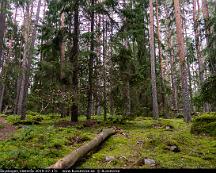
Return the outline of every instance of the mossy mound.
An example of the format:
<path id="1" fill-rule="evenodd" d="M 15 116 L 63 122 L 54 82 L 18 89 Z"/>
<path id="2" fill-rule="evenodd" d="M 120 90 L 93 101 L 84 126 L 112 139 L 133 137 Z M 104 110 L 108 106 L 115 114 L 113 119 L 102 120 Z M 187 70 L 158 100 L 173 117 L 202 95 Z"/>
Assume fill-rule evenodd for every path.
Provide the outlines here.
<path id="1" fill-rule="evenodd" d="M 196 134 L 207 134 L 211 136 L 216 136 L 216 113 L 206 113 L 204 114 L 203 114 L 195 118 L 192 123 L 191 129 L 191 133 Z"/>

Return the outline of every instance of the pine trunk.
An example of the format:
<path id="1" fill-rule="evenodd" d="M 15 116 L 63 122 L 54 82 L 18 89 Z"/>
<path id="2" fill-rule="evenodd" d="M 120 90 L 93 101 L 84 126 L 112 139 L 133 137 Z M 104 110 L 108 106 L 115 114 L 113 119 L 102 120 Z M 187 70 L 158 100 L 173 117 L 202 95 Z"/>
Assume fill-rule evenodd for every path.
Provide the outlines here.
<path id="1" fill-rule="evenodd" d="M 177 41 L 180 61 L 181 75 L 182 94 L 183 106 L 183 111 L 184 119 L 186 122 L 190 122 L 191 120 L 190 104 L 189 91 L 187 77 L 187 72 L 185 58 L 184 38 L 183 34 L 182 21 L 181 16 L 180 5 L 179 0 L 174 0 L 175 13 L 176 21 L 176 25 Z"/>
<path id="2" fill-rule="evenodd" d="M 152 100 L 153 110 L 153 114 L 154 118 L 158 118 L 159 116 L 158 108 L 157 91 L 156 79 L 155 64 L 155 59 L 154 36 L 154 23 L 153 8 L 153 4 L 152 0 L 149 1 L 150 11 L 150 27 L 149 32 L 150 44 L 150 48 L 151 64 L 151 78 L 152 94 Z"/>
<path id="3" fill-rule="evenodd" d="M 157 23 L 157 27 L 158 43 L 159 58 L 160 66 L 160 77 L 161 83 L 160 87 L 161 91 L 161 102 L 162 100 L 161 104 L 162 103 L 161 105 L 162 109 L 161 107 L 161 111 L 164 115 L 165 103 L 165 92 L 163 78 L 163 61 L 162 54 L 161 41 L 160 26 L 159 10 L 158 4 L 158 0 L 156 0 L 156 11 Z"/>
<path id="4" fill-rule="evenodd" d="M 88 92 L 88 97 L 87 114 L 87 119 L 90 119 L 93 111 L 93 65 L 95 56 L 94 53 L 94 25 L 95 21 L 94 17 L 95 15 L 93 7 L 94 7 L 95 1 L 96 0 L 91 0 L 92 11 L 91 12 L 91 38 L 90 49 L 91 53 L 90 51 L 89 64 L 89 77 L 88 81 L 89 85 Z"/>
<path id="5" fill-rule="evenodd" d="M 75 7 L 74 12 L 75 10 L 74 17 L 74 29 L 73 44 L 73 48 L 71 53 L 72 57 L 71 58 L 71 62 L 73 65 L 73 70 L 72 83 L 73 97 L 72 101 L 73 100 L 71 111 L 71 121 L 73 122 L 77 122 L 78 120 L 79 111 L 77 110 L 79 109 L 78 106 L 79 101 L 78 92 L 78 83 L 79 65 L 78 59 L 79 57 L 79 0 L 76 0 L 75 5 Z"/>

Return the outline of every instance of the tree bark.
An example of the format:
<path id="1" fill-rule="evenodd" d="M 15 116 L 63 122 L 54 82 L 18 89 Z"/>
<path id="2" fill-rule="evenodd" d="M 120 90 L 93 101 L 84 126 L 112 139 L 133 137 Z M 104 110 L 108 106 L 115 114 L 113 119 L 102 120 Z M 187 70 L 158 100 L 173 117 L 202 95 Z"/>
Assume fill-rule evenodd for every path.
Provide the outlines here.
<path id="1" fill-rule="evenodd" d="M 6 6 L 6 2 L 2 1 L 1 3 L 0 20 L 0 70 L 2 69 L 3 63 L 3 42 L 4 44 L 3 40 L 6 27 L 6 25 L 5 21 L 6 17 L 4 11 Z"/>
<path id="2" fill-rule="evenodd" d="M 94 15 L 95 17 L 94 9 L 92 9 L 91 14 L 91 38 L 90 49 L 89 66 L 89 77 L 88 81 L 89 85 L 88 92 L 88 97 L 87 114 L 87 119 L 90 119 L 93 111 L 93 65 L 95 57 L 94 52 L 94 46 L 95 48 L 94 41 L 94 26 L 95 22 Z M 93 8 L 95 4 L 95 0 L 91 0 L 91 4 L 92 8 Z"/>
<path id="3" fill-rule="evenodd" d="M 92 140 L 89 142 L 80 147 L 69 154 L 67 155 L 63 158 L 59 160 L 54 164 L 47 168 L 52 169 L 68 169 L 75 165 L 75 163 L 88 153 L 90 151 L 94 149 L 98 146 L 110 136 L 116 133 L 117 132 L 113 129 L 112 128 L 108 129 L 105 129 Z"/>
<path id="4" fill-rule="evenodd" d="M 198 62 L 199 78 L 199 85 L 201 86 L 204 80 L 203 69 L 203 65 L 201 53 L 200 48 L 200 35 L 199 18 L 199 2 L 198 5 L 198 11 L 196 9 L 196 1 L 198 0 L 193 0 L 193 15 L 194 27 L 195 39 L 195 43 L 196 51 Z M 196 13 L 198 12 L 198 14 Z"/>
<path id="5" fill-rule="evenodd" d="M 103 83 L 104 83 L 103 90 L 103 95 L 104 99 L 103 103 L 104 113 L 104 121 L 108 120 L 107 119 L 107 100 L 106 85 L 106 77 L 107 79 L 106 70 L 106 64 L 107 48 L 107 22 L 105 16 L 103 16 L 103 80 L 104 78 Z"/>
<path id="6" fill-rule="evenodd" d="M 175 63 L 174 52 L 173 45 L 172 34 L 170 30 L 170 34 L 168 42 L 168 46 L 170 50 L 170 60 L 171 72 L 171 76 L 172 90 L 172 94 L 173 106 L 174 110 L 178 112 L 178 96 L 177 83 L 176 78 L 175 67 Z"/>
<path id="7" fill-rule="evenodd" d="M 25 40 L 23 57 L 21 77 L 21 84 L 19 92 L 17 110 L 17 114 L 20 115 L 21 115 L 21 119 L 25 119 L 26 115 L 26 105 L 27 99 L 28 89 L 30 82 L 29 80 L 30 76 L 29 72 L 31 67 L 32 62 L 33 50 L 35 43 L 36 39 L 37 27 L 39 21 L 39 17 L 41 4 L 41 0 L 38 1 L 36 16 L 36 19 L 33 27 L 31 19 L 33 11 L 33 1 L 28 2 L 31 4 L 31 10 L 28 8 L 30 7 L 28 3 L 26 9 L 26 16 L 24 24 L 25 29 L 24 30 L 24 38 Z M 32 32 L 32 37 L 30 37 L 30 35 Z"/>
<path id="8" fill-rule="evenodd" d="M 77 0 L 75 1 L 74 18 L 74 29 L 73 44 L 73 48 L 71 54 L 71 62 L 73 65 L 72 83 L 72 89 L 73 97 L 72 99 L 73 101 L 71 109 L 71 121 L 73 122 L 77 122 L 78 120 L 79 111 L 78 105 L 79 101 L 78 92 L 78 83 L 79 65 L 79 61 L 78 63 L 79 57 L 79 0 Z"/>
<path id="9" fill-rule="evenodd" d="M 156 11 L 157 23 L 157 27 L 158 43 L 159 58 L 160 66 L 160 76 L 161 84 L 160 89 L 161 87 L 161 99 L 162 103 L 161 101 L 162 105 L 160 106 L 162 106 L 161 111 L 162 109 L 162 113 L 164 113 L 165 105 L 165 94 L 163 78 L 163 61 L 162 54 L 161 41 L 160 26 L 160 20 L 159 13 L 158 0 L 156 0 Z"/>
<path id="10" fill-rule="evenodd" d="M 59 44 L 60 52 L 60 80 L 62 81 L 61 92 L 62 101 L 61 106 L 61 117 L 64 117 L 66 114 L 64 97 L 65 95 L 65 87 L 66 87 L 64 82 L 65 76 L 64 70 L 65 64 L 65 52 L 64 35 L 65 20 L 65 16 L 63 11 L 60 16 L 60 28 L 61 36 Z"/>
<path id="11" fill-rule="evenodd" d="M 155 59 L 154 36 L 154 25 L 153 8 L 153 4 L 152 0 L 149 1 L 150 11 L 150 27 L 149 32 L 150 44 L 150 48 L 151 64 L 151 77 L 152 93 L 152 100 L 153 110 L 153 114 L 154 118 L 158 118 L 159 116 L 158 107 L 157 90 L 156 78 L 155 65 Z"/>
<path id="12" fill-rule="evenodd" d="M 185 58 L 184 38 L 183 34 L 182 21 L 181 16 L 180 5 L 179 0 L 174 0 L 174 4 L 176 21 L 176 30 L 177 36 L 178 52 L 180 60 L 181 76 L 182 93 L 183 105 L 183 111 L 184 119 L 186 122 L 190 122 L 191 120 L 190 104 L 189 91 L 187 77 L 187 72 Z"/>
<path id="13" fill-rule="evenodd" d="M 4 54 L 3 48 L 4 40 L 3 42 L 4 36 L 4 35 L 6 27 L 6 22 L 5 24 L 6 17 L 4 11 L 7 5 L 6 6 L 6 2 L 2 1 L 0 4 L 1 5 L 0 12 L 0 79 L 1 77 L 0 82 L 0 113 L 2 110 L 3 102 L 3 98 L 5 90 L 5 85 L 3 79 L 3 74 L 4 76 L 3 72 Z"/>

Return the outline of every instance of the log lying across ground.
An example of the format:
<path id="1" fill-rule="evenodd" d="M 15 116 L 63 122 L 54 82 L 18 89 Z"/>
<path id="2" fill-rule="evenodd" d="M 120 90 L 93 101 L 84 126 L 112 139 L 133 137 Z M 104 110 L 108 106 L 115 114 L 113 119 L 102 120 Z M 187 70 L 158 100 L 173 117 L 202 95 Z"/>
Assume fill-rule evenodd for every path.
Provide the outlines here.
<path id="1" fill-rule="evenodd" d="M 66 169 L 70 168 L 80 159 L 89 152 L 94 149 L 104 141 L 110 136 L 116 133 L 116 131 L 114 129 L 110 128 L 109 129 L 105 129 L 92 140 L 89 142 L 80 147 L 72 152 L 61 159 L 59 160 L 54 164 L 47 168 L 52 169 Z"/>

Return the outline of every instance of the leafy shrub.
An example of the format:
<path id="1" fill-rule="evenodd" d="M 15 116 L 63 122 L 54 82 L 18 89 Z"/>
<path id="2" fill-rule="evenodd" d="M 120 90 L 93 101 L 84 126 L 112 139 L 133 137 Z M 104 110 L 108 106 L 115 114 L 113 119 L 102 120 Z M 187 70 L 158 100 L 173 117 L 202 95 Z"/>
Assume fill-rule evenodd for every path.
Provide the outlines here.
<path id="1" fill-rule="evenodd" d="M 191 133 L 198 134 L 207 134 L 211 136 L 216 136 L 216 113 L 205 113 L 207 114 L 203 114 L 195 118 L 192 123 L 191 129 Z"/>

